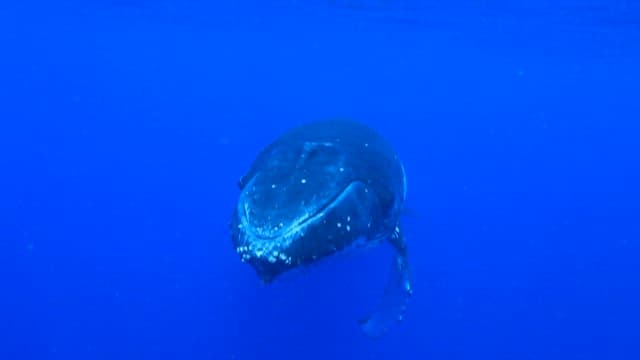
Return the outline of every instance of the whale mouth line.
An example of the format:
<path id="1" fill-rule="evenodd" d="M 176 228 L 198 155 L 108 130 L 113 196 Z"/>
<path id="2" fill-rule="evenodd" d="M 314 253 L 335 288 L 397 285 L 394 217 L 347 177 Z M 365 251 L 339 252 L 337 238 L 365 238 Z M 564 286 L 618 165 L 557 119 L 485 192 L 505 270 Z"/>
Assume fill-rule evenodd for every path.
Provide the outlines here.
<path id="1" fill-rule="evenodd" d="M 277 239 L 284 239 L 296 237 L 295 234 L 304 234 L 306 229 L 310 226 L 316 223 L 326 214 L 326 212 L 338 206 L 351 192 L 352 187 L 358 183 L 358 181 L 353 181 L 338 192 L 321 206 L 316 209 L 313 213 L 307 213 L 297 218 L 288 225 L 286 230 L 282 233 L 266 235 L 257 231 L 252 227 L 245 227 L 244 231 L 250 233 L 251 238 L 263 241 L 271 241 Z M 247 210 L 245 207 L 244 214 L 244 221 L 246 225 L 248 217 Z"/>
<path id="2" fill-rule="evenodd" d="M 308 213 L 297 221 L 292 224 L 292 227 L 297 226 L 301 227 L 311 222 L 315 218 L 319 217 L 325 213 L 327 209 L 332 208 L 341 200 L 342 200 L 354 182 L 348 183 L 348 185 L 327 201 L 313 213 L 310 214 Z"/>

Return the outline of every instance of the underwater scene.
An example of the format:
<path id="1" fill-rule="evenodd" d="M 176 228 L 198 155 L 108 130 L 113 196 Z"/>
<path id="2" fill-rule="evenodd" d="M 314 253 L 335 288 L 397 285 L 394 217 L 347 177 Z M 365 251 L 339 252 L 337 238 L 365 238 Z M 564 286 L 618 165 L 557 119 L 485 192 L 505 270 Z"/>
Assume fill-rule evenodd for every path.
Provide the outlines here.
<path id="1" fill-rule="evenodd" d="M 410 359 L 636 360 L 640 354 L 640 2 L 629 0 L 276 0 L 216 1 L 194 0 L 64 0 L 0 2 L 0 360 L 94 359 L 280 359 Z"/>

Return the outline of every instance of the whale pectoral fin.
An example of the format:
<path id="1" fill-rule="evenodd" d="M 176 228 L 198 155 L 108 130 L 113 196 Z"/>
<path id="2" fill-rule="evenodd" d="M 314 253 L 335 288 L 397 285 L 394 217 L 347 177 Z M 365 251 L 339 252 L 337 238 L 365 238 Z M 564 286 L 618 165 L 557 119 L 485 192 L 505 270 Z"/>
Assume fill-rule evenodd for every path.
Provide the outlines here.
<path id="1" fill-rule="evenodd" d="M 385 334 L 388 329 L 395 323 L 402 320 L 408 301 L 412 294 L 411 282 L 406 249 L 402 235 L 398 229 L 394 235 L 398 238 L 391 239 L 391 243 L 396 247 L 396 251 L 392 265 L 382 297 L 377 309 L 368 316 L 360 321 L 361 328 L 365 334 L 371 337 L 378 337 Z"/>

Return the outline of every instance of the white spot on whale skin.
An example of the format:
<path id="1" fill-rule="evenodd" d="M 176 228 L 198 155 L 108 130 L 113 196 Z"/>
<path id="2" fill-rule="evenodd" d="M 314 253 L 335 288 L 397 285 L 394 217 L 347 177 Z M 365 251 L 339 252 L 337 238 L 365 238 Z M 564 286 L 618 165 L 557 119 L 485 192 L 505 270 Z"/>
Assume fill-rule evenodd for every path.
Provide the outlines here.
<path id="1" fill-rule="evenodd" d="M 342 225 L 339 221 L 337 224 L 338 229 L 339 228 L 343 227 L 342 226 Z"/>
<path id="2" fill-rule="evenodd" d="M 301 178 L 301 183 L 304 184 L 306 184 L 307 181 L 304 177 L 302 180 Z"/>
<path id="3" fill-rule="evenodd" d="M 271 187 L 273 189 L 277 188 L 276 187 L 276 184 L 272 184 Z"/>
<path id="4" fill-rule="evenodd" d="M 404 285 L 405 287 L 405 291 L 409 294 L 411 295 L 413 293 L 411 285 L 407 280 Z"/>
<path id="5" fill-rule="evenodd" d="M 351 229 L 350 225 L 349 224 L 348 226 L 347 224 L 346 229 L 349 233 Z"/>

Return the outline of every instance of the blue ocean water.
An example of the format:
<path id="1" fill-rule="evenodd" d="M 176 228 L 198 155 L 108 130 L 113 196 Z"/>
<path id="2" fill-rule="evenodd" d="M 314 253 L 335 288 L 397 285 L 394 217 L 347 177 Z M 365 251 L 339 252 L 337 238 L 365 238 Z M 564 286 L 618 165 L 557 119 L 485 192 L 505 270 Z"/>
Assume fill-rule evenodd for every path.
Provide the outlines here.
<path id="1" fill-rule="evenodd" d="M 628 0 L 489 1 L 345 0 L 205 2 L 193 0 L 0 2 L 0 359 L 640 359 L 639 321 L 640 159 L 640 3 Z M 367 123 L 385 135 L 402 156 L 408 176 L 408 209 L 405 220 L 415 288 L 405 319 L 381 339 L 369 339 L 361 334 L 356 320 L 378 300 L 388 268 L 390 251 L 385 247 L 332 260 L 265 286 L 232 249 L 227 225 L 238 193 L 237 182 L 261 148 L 291 126 L 326 118 L 349 118 Z"/>

